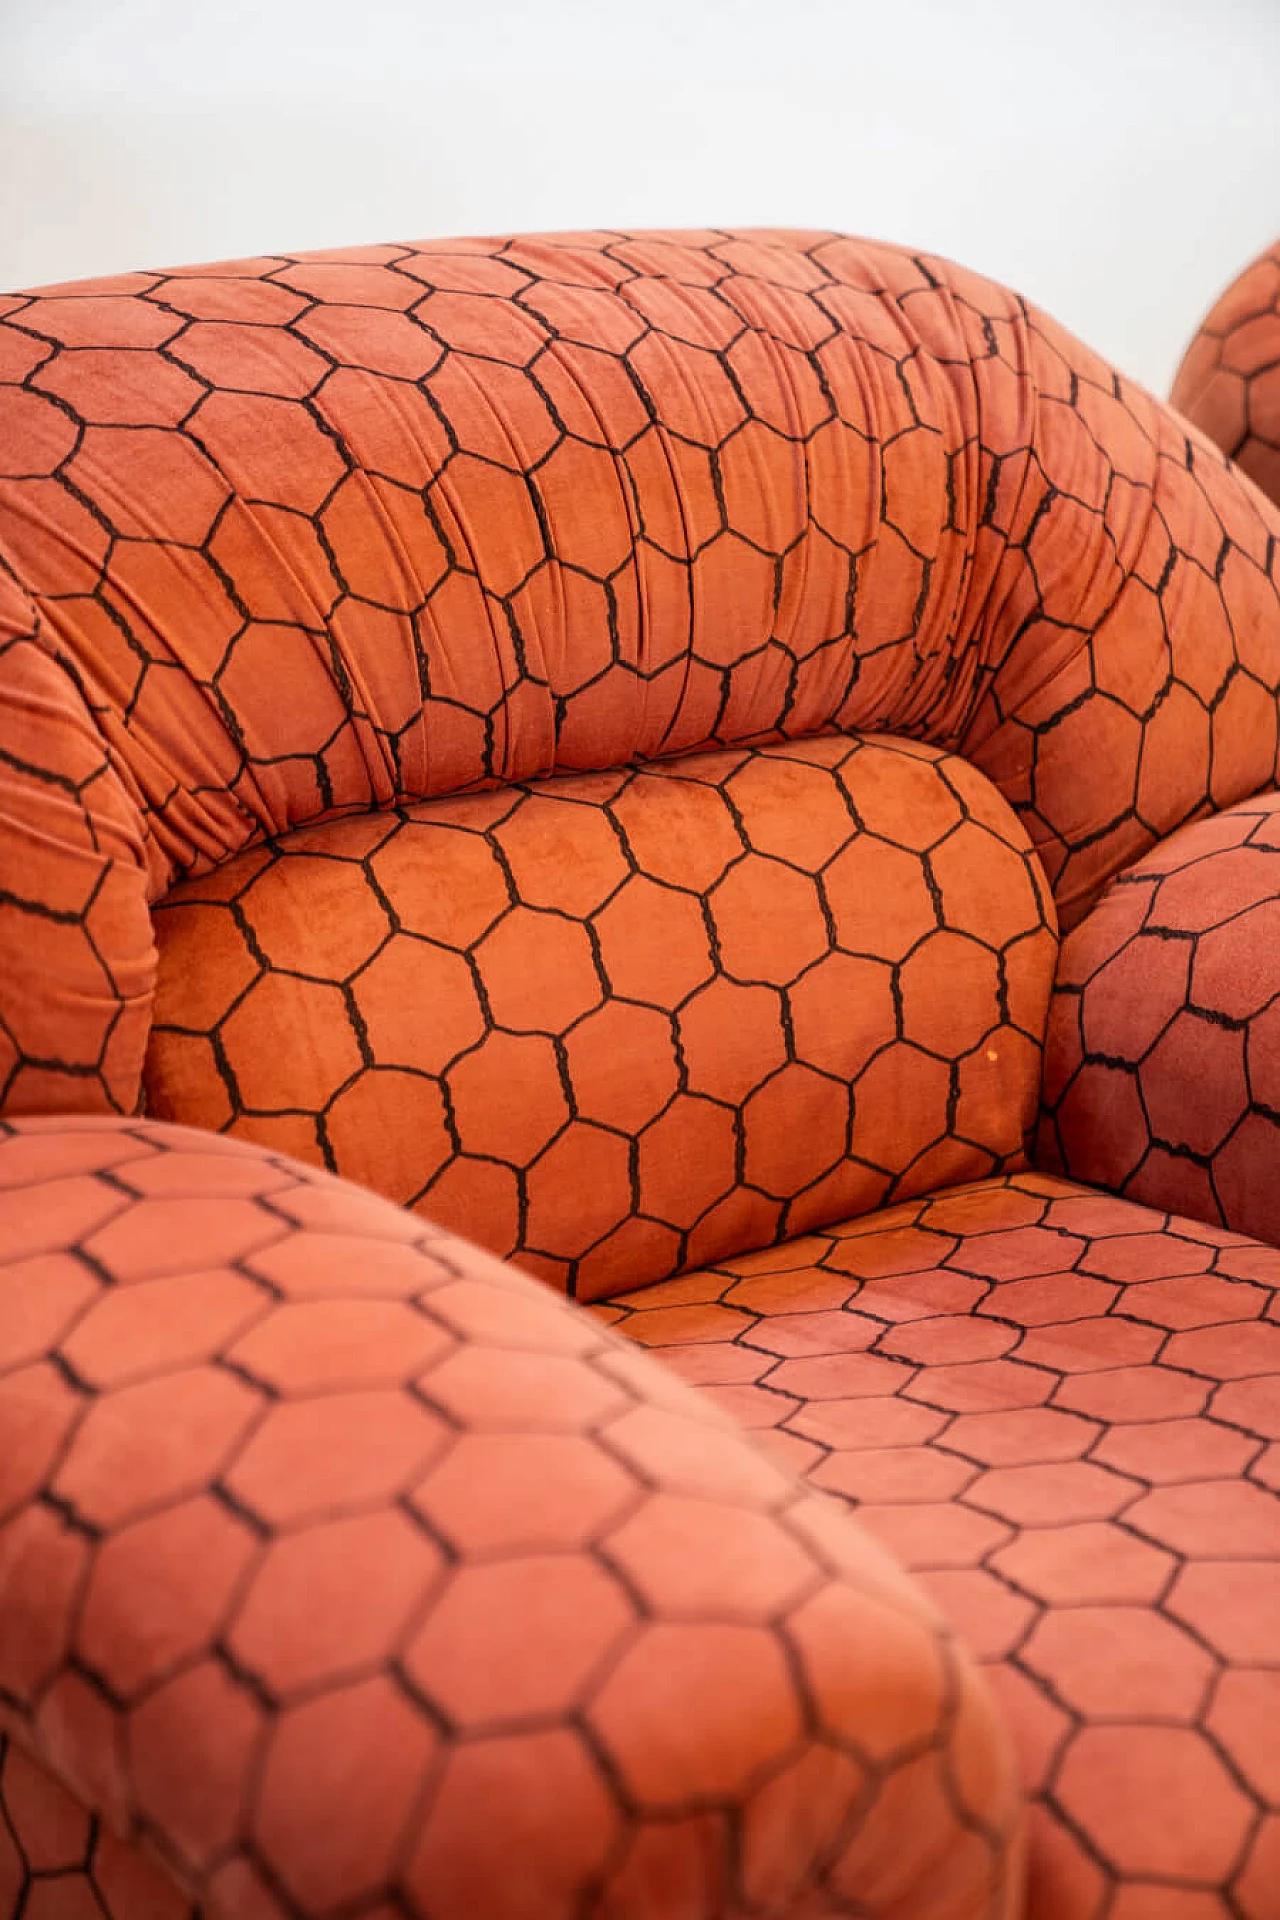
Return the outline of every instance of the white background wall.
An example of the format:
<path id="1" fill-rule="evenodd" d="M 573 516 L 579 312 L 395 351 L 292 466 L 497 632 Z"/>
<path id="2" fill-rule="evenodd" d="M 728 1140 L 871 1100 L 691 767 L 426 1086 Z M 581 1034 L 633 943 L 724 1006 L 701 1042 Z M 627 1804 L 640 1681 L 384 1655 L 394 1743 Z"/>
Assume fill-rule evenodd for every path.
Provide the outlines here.
<path id="1" fill-rule="evenodd" d="M 1220 286 L 1280 228 L 1280 0 L 719 0 L 0 0 L 0 287 L 263 251 L 533 228 L 749 223 L 833 226 L 931 247 L 1017 285 L 1142 380 L 1163 389 L 1189 331 Z"/>

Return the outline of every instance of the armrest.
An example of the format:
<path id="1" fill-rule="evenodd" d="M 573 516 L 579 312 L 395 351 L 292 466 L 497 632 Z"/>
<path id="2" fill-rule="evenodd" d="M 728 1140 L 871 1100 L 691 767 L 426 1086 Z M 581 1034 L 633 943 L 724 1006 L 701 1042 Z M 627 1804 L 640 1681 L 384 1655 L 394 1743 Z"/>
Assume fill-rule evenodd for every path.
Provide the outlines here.
<path id="1" fill-rule="evenodd" d="M 409 1913 L 433 1920 L 612 1920 L 735 1913 L 984 1920 L 1020 1911 L 1018 1812 L 1005 1739 L 967 1656 L 910 1579 L 836 1507 L 765 1458 L 734 1424 L 649 1357 L 531 1279 L 363 1191 L 245 1144 L 142 1121 L 40 1119 L 0 1125 L 0 1702 L 32 1755 L 127 1842 L 149 1848 L 209 1916 Z"/>
<path id="2" fill-rule="evenodd" d="M 146 831 L 140 810 L 69 671 L 50 655 L 34 604 L 0 570 L 0 1114 L 68 1112 L 131 1113 L 137 1109 L 158 958 L 148 904 L 168 879 L 167 864 Z"/>
<path id="3" fill-rule="evenodd" d="M 1141 1201 L 1280 1245 L 1280 873 L 1280 794 L 1271 792 L 1181 829 L 1115 880 L 1093 913 L 1064 940 L 1048 1023 L 1038 1163 Z"/>

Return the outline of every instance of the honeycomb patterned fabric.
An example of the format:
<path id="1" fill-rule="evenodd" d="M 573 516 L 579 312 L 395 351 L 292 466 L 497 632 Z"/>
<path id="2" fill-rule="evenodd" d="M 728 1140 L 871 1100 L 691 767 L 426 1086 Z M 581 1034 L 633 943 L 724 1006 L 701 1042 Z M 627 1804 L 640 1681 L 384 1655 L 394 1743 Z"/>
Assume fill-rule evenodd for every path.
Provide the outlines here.
<path id="1" fill-rule="evenodd" d="M 709 233 L 428 243 L 138 275 L 0 300 L 0 1920 L 1280 1920 L 1280 1248 L 1275 1209 L 1280 512 L 1199 433 L 1012 294 L 944 262 L 827 233 Z"/>
<path id="2" fill-rule="evenodd" d="M 1064 925 L 1078 920 L 1114 874 L 1172 828 L 1275 783 L 1280 662 L 1275 514 L 1170 412 L 1013 294 L 945 262 L 828 233 L 710 232 L 451 242 L 244 261 L 20 294 L 0 302 L 0 784 L 6 864 L 0 926 L 0 1098 L 6 1111 L 137 1108 L 156 964 L 148 904 L 256 843 L 327 817 L 548 776 L 840 730 L 903 734 L 969 757 L 1005 794 L 1045 863 Z"/>
<path id="3" fill-rule="evenodd" d="M 1280 502 L 1280 240 L 1250 264 L 1215 304 L 1191 343 L 1176 375 L 1171 392 L 1172 402 L 1253 479 L 1271 501 Z"/>
<path id="4" fill-rule="evenodd" d="M 1278 1920 L 1280 1895 L 1280 1250 L 1048 1176 L 1027 1172 L 945 1193 L 595 1307 L 749 1427 L 777 1460 L 856 1505 L 857 1519 L 926 1585 L 982 1661 L 1016 1739 L 1030 1806 L 1028 1920 Z"/>
<path id="5" fill-rule="evenodd" d="M 179 1920 L 194 1913 L 254 1920 L 340 1913 L 366 1920 L 671 1920 L 1011 1920 L 1021 1909 L 1019 1818 L 1009 1753 L 985 1686 L 933 1604 L 831 1499 L 755 1449 L 731 1417 L 569 1301 L 380 1199 L 257 1149 L 175 1128 L 88 1119 L 0 1124 L 0 1617 L 0 1913 L 8 1920 Z"/>
<path id="6" fill-rule="evenodd" d="M 575 776 L 311 826 L 235 857 L 205 879 L 181 882 L 155 911 L 161 963 L 146 1087 L 150 1115 L 243 1134 L 340 1170 L 588 1300 L 940 1185 L 1021 1164 L 1039 1098 L 1042 1033 L 1058 947 L 1043 872 L 999 794 L 967 762 L 901 741 L 826 737 L 654 763 L 617 775 Z"/>
<path id="7" fill-rule="evenodd" d="M 1063 943 L 1045 1050 L 1044 1104 L 1038 1162 L 1144 1201 L 1280 1243 L 1280 796 L 1270 794 L 1185 828 L 1116 879 L 1102 903 Z"/>

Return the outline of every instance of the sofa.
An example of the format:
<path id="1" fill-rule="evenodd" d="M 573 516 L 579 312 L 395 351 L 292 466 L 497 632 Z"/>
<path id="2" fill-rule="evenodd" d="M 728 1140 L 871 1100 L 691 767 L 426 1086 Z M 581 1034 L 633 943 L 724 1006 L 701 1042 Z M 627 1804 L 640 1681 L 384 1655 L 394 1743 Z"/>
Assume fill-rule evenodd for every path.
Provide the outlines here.
<path id="1" fill-rule="evenodd" d="M 27 291 L 0 302 L 0 1916 L 4 1920 L 1276 1920 L 1280 1913 L 1280 795 L 1280 511 L 1210 439 L 1015 294 L 941 259 L 821 231 L 520 236 L 253 259 Z"/>

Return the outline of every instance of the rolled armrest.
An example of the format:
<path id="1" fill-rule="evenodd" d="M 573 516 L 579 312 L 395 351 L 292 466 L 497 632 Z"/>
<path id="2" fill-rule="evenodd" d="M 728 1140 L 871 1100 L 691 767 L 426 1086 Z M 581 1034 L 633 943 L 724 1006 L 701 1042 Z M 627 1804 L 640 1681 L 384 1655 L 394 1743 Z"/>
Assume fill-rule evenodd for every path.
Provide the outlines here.
<path id="1" fill-rule="evenodd" d="M 646 1355 L 534 1281 L 365 1192 L 245 1144 L 136 1120 L 38 1119 L 0 1125 L 0 1695 L 8 1725 L 38 1763 L 213 1916 L 420 1915 L 426 1920 L 693 1920 L 731 1914 L 989 1920 L 1019 1911 L 1017 1800 L 1004 1737 L 966 1654 L 915 1585 L 842 1512 L 760 1454 L 735 1425 Z"/>
<path id="2" fill-rule="evenodd" d="M 1269 498 L 1280 504 L 1280 386 L 1274 374 L 1280 352 L 1280 244 L 1278 240 L 1248 264 L 1222 293 L 1200 325 L 1175 374 L 1170 396 L 1173 405 L 1180 410 L 1250 476 Z"/>
<path id="3" fill-rule="evenodd" d="M 1064 940 L 1046 1037 L 1044 1100 L 1038 1151 L 1040 1164 L 1150 1204 L 1280 1245 L 1280 882 L 1280 796 L 1272 791 L 1180 830 L 1115 880 L 1095 910 Z"/>

